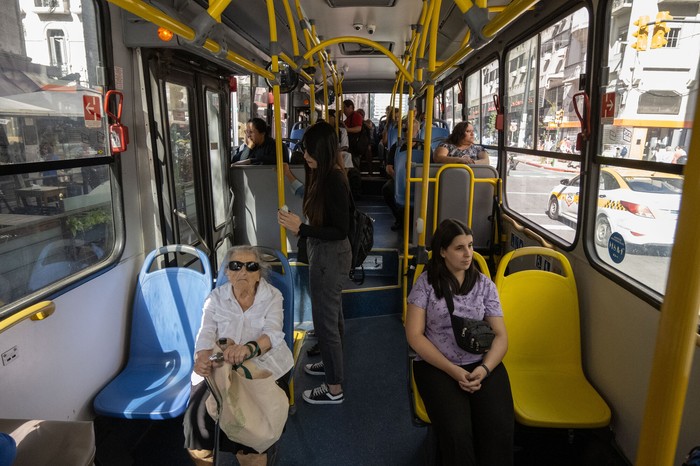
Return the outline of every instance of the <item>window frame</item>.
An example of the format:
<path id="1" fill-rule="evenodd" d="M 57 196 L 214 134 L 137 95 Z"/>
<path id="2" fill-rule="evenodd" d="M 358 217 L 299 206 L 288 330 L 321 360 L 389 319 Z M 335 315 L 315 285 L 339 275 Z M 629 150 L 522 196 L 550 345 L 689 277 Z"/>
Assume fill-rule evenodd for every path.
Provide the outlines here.
<path id="1" fill-rule="evenodd" d="M 65 170 L 94 167 L 106 167 L 110 187 L 111 217 L 114 238 L 111 251 L 102 259 L 80 270 L 33 291 L 29 291 L 22 296 L 0 306 L 0 320 L 8 318 L 20 311 L 43 300 L 52 300 L 105 273 L 117 265 L 124 250 L 125 242 L 125 219 L 121 181 L 120 158 L 107 154 L 80 158 L 62 159 L 50 161 L 23 162 L 3 165 L 3 176 L 21 175 L 52 170 Z M 108 6 L 96 0 L 77 0 L 83 3 L 90 2 L 94 10 L 95 26 L 94 37 L 98 40 L 94 47 L 99 53 L 98 66 L 104 70 L 112 69 L 114 62 L 109 34 L 110 28 Z M 104 73 L 103 98 L 108 90 L 114 89 L 114 76 L 110 73 Z M 43 33 L 50 48 L 53 44 L 49 42 L 48 29 L 60 29 L 64 34 L 64 41 L 68 37 L 64 29 L 50 27 Z M 34 7 L 34 13 L 45 13 L 46 7 Z M 56 7 L 66 8 L 65 1 L 57 0 Z M 106 148 L 109 151 L 109 139 L 105 138 Z M 48 55 L 53 60 L 53 52 Z"/>
<path id="2" fill-rule="evenodd" d="M 584 202 L 579 202 L 574 236 L 570 243 L 554 233 L 507 205 L 508 190 L 508 173 L 504 173 L 510 153 L 540 156 L 549 159 L 563 160 L 575 164 L 579 163 L 579 172 L 571 173 L 572 177 L 579 176 L 582 189 L 579 192 L 579 199 L 586 199 L 585 195 L 588 185 L 585 167 L 590 144 L 584 145 L 584 149 L 578 153 L 567 153 L 538 149 L 534 140 L 532 149 L 509 146 L 507 142 L 508 127 L 503 130 L 503 141 L 499 148 L 499 168 L 503 183 L 503 198 L 502 209 L 504 213 L 531 229 L 562 250 L 571 251 L 577 248 L 585 227 L 584 214 Z M 533 132 L 539 140 L 540 125 L 538 112 L 542 107 L 538 104 L 541 97 L 540 81 L 542 52 L 541 33 L 582 9 L 588 13 L 588 31 L 586 47 L 586 74 L 585 91 L 590 95 L 591 75 L 596 73 L 592 63 L 592 52 L 595 39 L 593 28 L 593 12 L 587 3 L 575 2 L 546 23 L 527 30 L 515 40 L 505 46 L 502 52 L 499 86 L 502 98 L 502 105 L 505 109 L 508 102 L 508 91 L 509 64 L 516 59 L 509 59 L 509 53 L 533 38 L 537 37 L 537 47 L 534 78 L 535 105 L 534 110 Z M 504 125 L 508 125 L 508 113 L 504 109 Z M 566 103 L 561 107 L 571 114 L 574 110 L 568 110 Z M 594 103 L 591 108 L 596 108 Z"/>

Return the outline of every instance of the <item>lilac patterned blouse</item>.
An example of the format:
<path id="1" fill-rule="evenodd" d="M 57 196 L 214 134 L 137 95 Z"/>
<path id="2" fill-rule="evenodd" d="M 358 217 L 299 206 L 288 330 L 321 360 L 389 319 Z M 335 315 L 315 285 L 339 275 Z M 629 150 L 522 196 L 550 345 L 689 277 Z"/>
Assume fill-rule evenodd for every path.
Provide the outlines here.
<path id="1" fill-rule="evenodd" d="M 426 311 L 425 335 L 446 358 L 451 362 L 458 365 L 465 365 L 482 360 L 482 355 L 469 353 L 459 347 L 455 341 L 450 318 L 445 299 L 438 300 L 432 287 L 427 281 L 427 271 L 419 276 L 408 297 L 408 302 Z M 484 275 L 480 273 L 475 285 L 467 295 L 454 295 L 455 315 L 475 319 L 482 319 L 487 316 L 495 316 L 502 317 L 503 315 L 495 284 Z"/>

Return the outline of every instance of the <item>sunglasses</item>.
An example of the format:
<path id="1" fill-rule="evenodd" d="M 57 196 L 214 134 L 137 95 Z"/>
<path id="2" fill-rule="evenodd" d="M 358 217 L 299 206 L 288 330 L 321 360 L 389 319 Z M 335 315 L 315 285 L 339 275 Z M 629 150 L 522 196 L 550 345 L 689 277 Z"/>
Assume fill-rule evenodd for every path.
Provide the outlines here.
<path id="1" fill-rule="evenodd" d="M 248 272 L 255 272 L 260 270 L 260 264 L 257 262 L 252 262 L 254 261 L 244 263 L 239 261 L 230 261 L 228 265 L 229 270 L 234 271 L 240 271 L 244 266 Z"/>

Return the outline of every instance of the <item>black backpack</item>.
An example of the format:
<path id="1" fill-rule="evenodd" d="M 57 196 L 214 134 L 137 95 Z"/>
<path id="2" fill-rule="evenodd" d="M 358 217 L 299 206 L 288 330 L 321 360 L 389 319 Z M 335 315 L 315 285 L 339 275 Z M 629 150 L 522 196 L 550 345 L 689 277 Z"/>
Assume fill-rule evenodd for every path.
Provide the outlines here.
<path id="1" fill-rule="evenodd" d="M 362 266 L 365 259 L 373 247 L 373 225 L 374 221 L 371 217 L 360 211 L 356 207 L 352 195 L 350 195 L 350 221 L 348 237 L 351 246 L 352 256 L 351 268 L 349 277 L 358 284 L 362 284 L 364 280 L 364 270 Z"/>

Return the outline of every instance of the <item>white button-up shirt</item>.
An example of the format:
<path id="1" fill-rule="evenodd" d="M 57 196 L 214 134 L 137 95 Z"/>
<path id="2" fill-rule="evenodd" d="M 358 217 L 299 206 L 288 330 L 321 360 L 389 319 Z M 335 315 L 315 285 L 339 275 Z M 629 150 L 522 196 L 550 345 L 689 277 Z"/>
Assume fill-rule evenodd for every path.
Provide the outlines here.
<path id="1" fill-rule="evenodd" d="M 216 341 L 221 338 L 229 338 L 237 344 L 244 344 L 249 341 L 255 340 L 263 334 L 268 336 L 273 348 L 281 344 L 285 345 L 283 329 L 283 298 L 280 291 L 261 278 L 251 307 L 244 312 L 233 293 L 233 288 L 229 282 L 213 290 L 204 302 L 202 324 L 196 339 L 195 352 L 216 348 Z"/>

